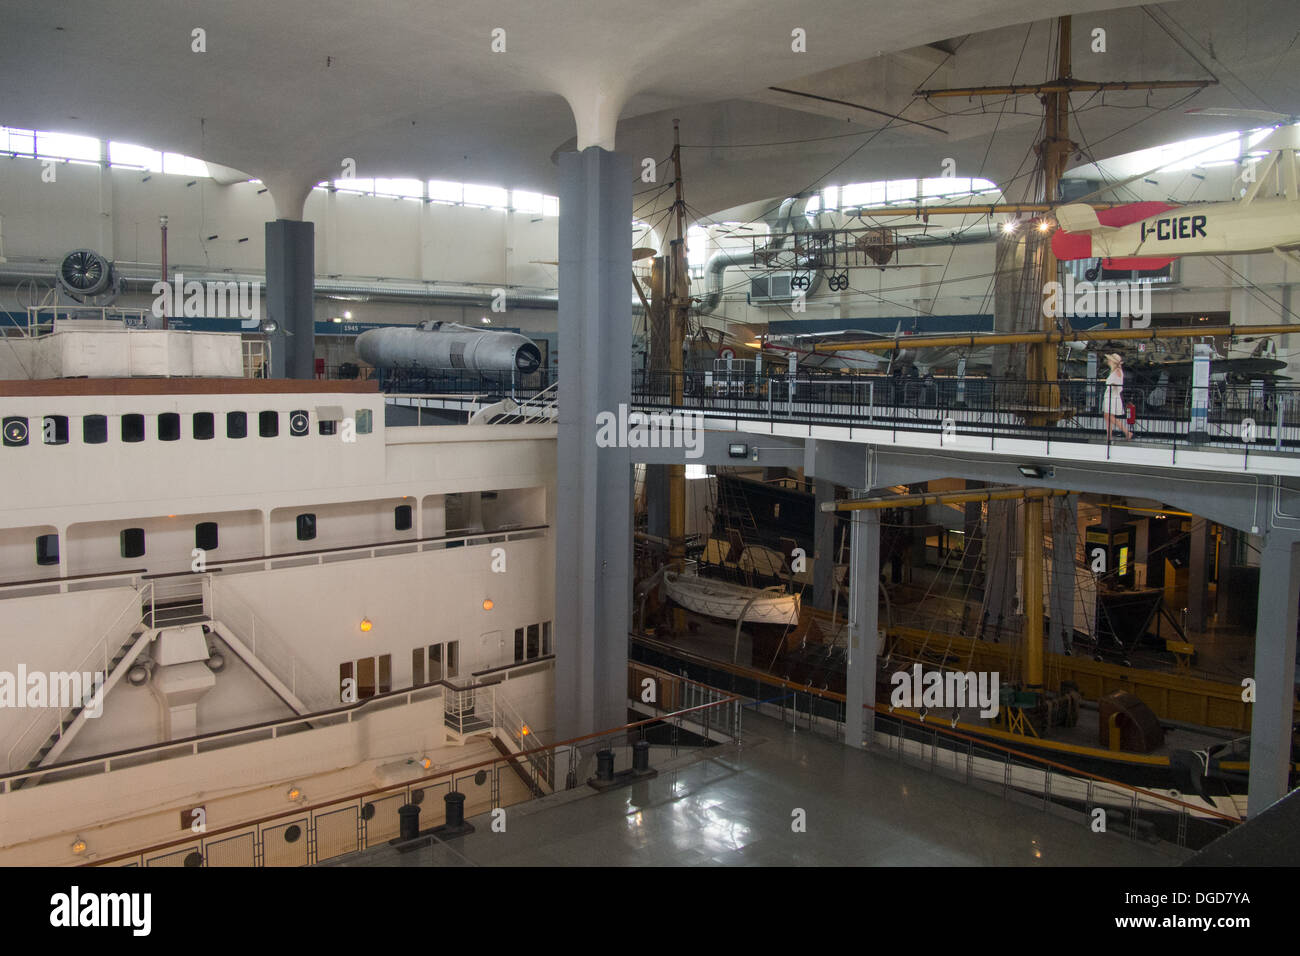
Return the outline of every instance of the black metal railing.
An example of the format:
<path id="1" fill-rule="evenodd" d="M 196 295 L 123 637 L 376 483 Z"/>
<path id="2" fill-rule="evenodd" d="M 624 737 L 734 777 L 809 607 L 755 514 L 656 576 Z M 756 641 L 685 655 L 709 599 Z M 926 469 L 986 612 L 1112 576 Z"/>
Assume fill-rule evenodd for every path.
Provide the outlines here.
<path id="1" fill-rule="evenodd" d="M 714 418 L 834 425 L 875 430 L 934 432 L 943 444 L 960 445 L 963 438 L 1024 438 L 1052 442 L 1122 442 L 1122 427 L 1107 428 L 1101 409 L 1105 385 L 1102 381 L 1065 379 L 1048 382 L 1013 379 L 800 374 L 794 377 L 779 373 L 743 382 L 719 382 L 701 373 L 634 373 L 633 404 L 643 409 L 697 411 Z M 1207 387 L 1193 389 L 1189 384 L 1127 385 L 1121 393 L 1134 441 L 1171 443 L 1179 447 L 1225 447 L 1248 453 L 1293 453 L 1300 448 L 1300 388 L 1264 383 L 1213 382 Z M 680 403 L 673 403 L 674 392 L 682 396 Z"/>

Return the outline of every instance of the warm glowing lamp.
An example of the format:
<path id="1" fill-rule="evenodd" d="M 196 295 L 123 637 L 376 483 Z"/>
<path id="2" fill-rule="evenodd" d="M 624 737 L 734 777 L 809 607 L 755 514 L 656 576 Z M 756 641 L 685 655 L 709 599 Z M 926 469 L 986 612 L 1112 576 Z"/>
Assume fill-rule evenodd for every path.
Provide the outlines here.
<path id="1" fill-rule="evenodd" d="M 493 599 L 487 598 L 483 600 L 482 606 L 485 611 L 489 611 L 493 609 L 494 604 Z"/>
<path id="2" fill-rule="evenodd" d="M 300 789 L 293 785 L 287 792 L 287 798 L 291 801 L 297 801 L 302 795 Z"/>
<path id="3" fill-rule="evenodd" d="M 360 623 L 360 630 L 364 633 L 369 633 L 372 629 L 373 625 L 370 619 L 363 617 Z"/>
<path id="4" fill-rule="evenodd" d="M 87 843 L 83 839 L 78 837 L 71 845 L 71 849 L 74 854 L 81 854 L 85 852 L 87 848 Z"/>

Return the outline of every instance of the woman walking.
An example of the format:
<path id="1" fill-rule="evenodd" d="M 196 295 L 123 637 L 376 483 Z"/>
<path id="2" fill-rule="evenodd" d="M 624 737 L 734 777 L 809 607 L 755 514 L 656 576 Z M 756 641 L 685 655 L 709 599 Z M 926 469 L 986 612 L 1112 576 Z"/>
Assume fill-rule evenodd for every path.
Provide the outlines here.
<path id="1" fill-rule="evenodd" d="M 1102 406 L 1101 410 L 1106 424 L 1107 441 L 1111 441 L 1113 428 L 1121 428 L 1125 439 L 1132 440 L 1132 433 L 1128 426 L 1127 416 L 1122 397 L 1124 377 L 1121 356 L 1116 353 L 1109 353 L 1106 357 L 1110 370 L 1103 393 Z"/>

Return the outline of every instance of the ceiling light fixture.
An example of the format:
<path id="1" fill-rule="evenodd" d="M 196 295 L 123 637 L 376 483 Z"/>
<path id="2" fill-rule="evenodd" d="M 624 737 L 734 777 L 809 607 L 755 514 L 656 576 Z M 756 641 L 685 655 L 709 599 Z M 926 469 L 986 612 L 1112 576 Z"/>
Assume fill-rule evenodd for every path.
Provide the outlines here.
<path id="1" fill-rule="evenodd" d="M 1027 478 L 1040 479 L 1054 477 L 1054 468 L 1045 468 L 1035 465 L 1019 465 L 1017 467 L 1022 476 Z"/>

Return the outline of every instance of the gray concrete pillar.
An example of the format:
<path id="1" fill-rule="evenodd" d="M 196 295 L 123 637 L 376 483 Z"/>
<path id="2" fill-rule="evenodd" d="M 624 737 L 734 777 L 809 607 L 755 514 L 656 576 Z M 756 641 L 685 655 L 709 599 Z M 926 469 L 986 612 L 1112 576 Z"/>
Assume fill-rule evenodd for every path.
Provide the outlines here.
<path id="1" fill-rule="evenodd" d="M 853 747 L 861 747 L 864 741 L 869 742 L 874 726 L 874 713 L 879 635 L 878 609 L 880 562 L 880 512 L 873 510 L 852 511 L 849 578 L 850 604 L 848 661 L 847 665 L 845 743 Z"/>
<path id="2" fill-rule="evenodd" d="M 1049 615 L 1051 623 L 1048 645 L 1049 653 L 1063 654 L 1073 637 L 1075 606 L 1076 574 L 1075 568 L 1078 498 L 1072 495 L 1050 501 L 1050 509 L 1053 548 L 1052 553 L 1052 574 L 1049 586 Z"/>
<path id="3" fill-rule="evenodd" d="M 271 347 L 271 376 L 277 378 L 314 379 L 314 224 L 309 221 L 277 219 L 265 224 L 266 300 L 267 318 L 277 323 L 277 330 L 268 336 Z"/>
<path id="4" fill-rule="evenodd" d="M 667 539 L 669 532 L 668 467 L 663 465 L 647 464 L 645 475 L 645 489 L 647 513 L 647 533 Z"/>
<path id="5" fill-rule="evenodd" d="M 556 734 L 561 740 L 626 723 L 627 634 L 631 619 L 632 579 L 632 468 L 627 448 L 598 448 L 596 441 L 598 415 L 604 411 L 618 418 L 619 405 L 629 403 L 631 388 L 631 313 L 628 265 L 631 261 L 631 236 L 633 165 L 630 157 L 592 146 L 580 152 L 560 153 L 559 295 L 558 332 L 563 364 L 559 381 L 556 534 Z"/>
<path id="6" fill-rule="evenodd" d="M 1204 631 L 1207 623 L 1208 608 L 1209 523 L 1205 518 L 1194 517 L 1191 524 L 1187 606 L 1188 610 L 1188 627 L 1195 631 Z"/>
<path id="7" fill-rule="evenodd" d="M 837 550 L 836 531 L 837 522 L 835 512 L 825 513 L 820 510 L 823 503 L 834 501 L 834 485 L 831 481 L 819 478 L 814 481 L 815 508 L 814 533 L 813 595 L 811 604 L 826 611 L 832 608 L 833 575 Z"/>
<path id="8" fill-rule="evenodd" d="M 1274 530 L 1267 537 L 1261 560 L 1254 671 L 1256 697 L 1252 709 L 1250 755 L 1248 816 L 1254 818 L 1287 793 L 1294 714 L 1297 616 L 1300 603 L 1300 567 L 1296 540 Z"/>

